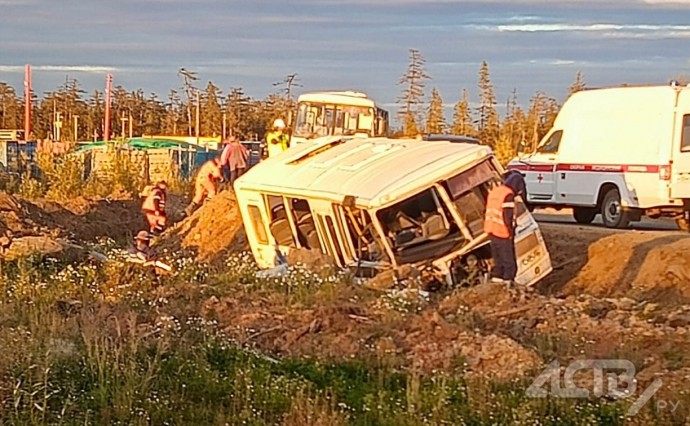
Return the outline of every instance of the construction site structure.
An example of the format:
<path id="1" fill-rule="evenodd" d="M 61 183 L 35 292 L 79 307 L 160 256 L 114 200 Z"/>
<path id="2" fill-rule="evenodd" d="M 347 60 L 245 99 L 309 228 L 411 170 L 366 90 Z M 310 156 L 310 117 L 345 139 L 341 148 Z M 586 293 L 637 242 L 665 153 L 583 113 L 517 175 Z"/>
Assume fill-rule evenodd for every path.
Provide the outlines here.
<path id="1" fill-rule="evenodd" d="M 344 135 L 355 135 L 369 137 L 387 136 L 388 130 L 388 112 L 376 106 L 375 102 L 364 93 L 352 91 L 324 91 L 305 93 L 298 97 L 297 106 L 297 116 L 292 130 L 290 144 L 298 144 L 318 137 Z"/>
<path id="2" fill-rule="evenodd" d="M 479 144 L 409 139 L 324 137 L 297 145 L 256 165 L 233 184 L 250 247 L 258 265 L 264 268 L 276 267 L 292 250 L 307 249 L 319 251 L 331 257 L 338 266 L 352 269 L 361 276 L 369 277 L 407 265 L 430 273 L 441 283 L 452 285 L 481 281 L 491 267 L 492 261 L 488 238 L 483 229 L 485 203 L 489 189 L 501 181 L 503 170 L 490 148 Z M 515 243 L 518 265 L 517 284 L 533 285 L 552 270 L 549 254 L 536 221 L 517 198 L 517 221 Z"/>

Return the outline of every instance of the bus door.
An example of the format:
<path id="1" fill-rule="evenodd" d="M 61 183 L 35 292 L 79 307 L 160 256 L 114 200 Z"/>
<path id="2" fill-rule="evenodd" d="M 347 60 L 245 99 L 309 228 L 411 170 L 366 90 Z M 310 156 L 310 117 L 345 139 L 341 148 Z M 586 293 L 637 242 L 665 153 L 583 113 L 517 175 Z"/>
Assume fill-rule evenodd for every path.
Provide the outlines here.
<path id="1" fill-rule="evenodd" d="M 339 266 L 344 267 L 347 263 L 345 247 L 340 222 L 336 219 L 332 204 L 328 201 L 310 201 L 311 207 L 314 214 L 315 222 L 322 244 L 323 250 L 336 261 Z"/>
<path id="2" fill-rule="evenodd" d="M 273 239 L 270 236 L 268 228 L 268 216 L 265 203 L 262 194 L 251 191 L 243 191 L 242 201 L 240 207 L 242 216 L 246 219 L 244 221 L 248 241 L 258 265 L 263 268 L 271 268 L 277 265 L 276 252 Z"/>

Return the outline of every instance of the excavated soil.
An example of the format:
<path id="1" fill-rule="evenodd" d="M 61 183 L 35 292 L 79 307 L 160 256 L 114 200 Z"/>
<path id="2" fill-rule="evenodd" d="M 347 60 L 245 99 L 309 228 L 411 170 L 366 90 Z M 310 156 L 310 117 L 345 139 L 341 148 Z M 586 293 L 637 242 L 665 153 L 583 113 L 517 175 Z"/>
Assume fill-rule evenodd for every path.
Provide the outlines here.
<path id="1" fill-rule="evenodd" d="M 138 200 L 124 199 L 110 199 L 90 200 L 82 197 L 63 203 L 46 200 L 29 201 L 0 191 L 0 251 L 5 259 L 12 259 L 36 252 L 53 255 L 75 247 L 74 243 L 93 241 L 101 236 L 123 241 L 145 227 L 145 223 L 140 211 Z"/>
<path id="2" fill-rule="evenodd" d="M 603 297 L 629 297 L 637 300 L 669 304 L 681 304 L 690 302 L 690 242 L 690 236 L 681 232 L 663 231 L 612 231 L 601 228 L 550 224 L 541 225 L 555 270 L 537 286 L 543 293 L 561 295 L 588 294 Z"/>
<path id="3" fill-rule="evenodd" d="M 185 218 L 174 225 L 164 233 L 156 244 L 160 249 L 192 251 L 198 261 L 213 263 L 223 260 L 229 253 L 247 250 L 248 247 L 241 217 L 233 191 L 225 190 L 210 200 L 208 200 L 189 217 Z"/>
<path id="4" fill-rule="evenodd" d="M 206 299 L 201 312 L 204 317 L 216 320 L 230 339 L 269 354 L 327 359 L 371 358 L 393 363 L 415 371 L 462 371 L 470 377 L 508 380 L 533 376 L 554 358 L 564 365 L 572 359 L 629 359 L 635 364 L 641 385 L 662 376 L 665 389 L 687 387 L 690 373 L 690 309 L 690 255 L 690 236 L 679 232 L 641 231 L 611 231 L 603 228 L 543 223 L 541 227 L 552 258 L 554 271 L 531 291 L 488 284 L 427 294 L 415 289 L 375 291 L 362 286 L 345 285 L 316 294 L 315 300 L 297 302 L 288 295 L 265 290 L 255 293 L 248 291 Z M 0 192 L 0 244 L 6 234 L 39 244 L 35 237 L 81 241 L 103 236 L 121 238 L 144 228 L 138 200 L 125 199 L 93 200 L 79 199 L 62 205 L 54 202 L 30 202 Z M 211 263 L 223 260 L 230 253 L 246 250 L 247 242 L 233 192 L 223 191 L 191 216 L 175 224 L 156 241 L 160 247 L 193 252 L 198 260 Z"/>

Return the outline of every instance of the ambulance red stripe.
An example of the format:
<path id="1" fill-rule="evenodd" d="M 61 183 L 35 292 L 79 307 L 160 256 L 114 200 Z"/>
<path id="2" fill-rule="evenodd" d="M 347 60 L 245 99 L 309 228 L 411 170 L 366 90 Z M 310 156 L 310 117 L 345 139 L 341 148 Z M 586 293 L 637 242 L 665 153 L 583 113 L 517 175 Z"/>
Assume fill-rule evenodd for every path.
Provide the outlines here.
<path id="1" fill-rule="evenodd" d="M 656 165 L 622 165 L 600 164 L 569 164 L 541 165 L 516 164 L 508 166 L 508 169 L 513 170 L 538 172 L 567 171 L 599 172 L 618 173 L 658 173 L 662 166 Z"/>

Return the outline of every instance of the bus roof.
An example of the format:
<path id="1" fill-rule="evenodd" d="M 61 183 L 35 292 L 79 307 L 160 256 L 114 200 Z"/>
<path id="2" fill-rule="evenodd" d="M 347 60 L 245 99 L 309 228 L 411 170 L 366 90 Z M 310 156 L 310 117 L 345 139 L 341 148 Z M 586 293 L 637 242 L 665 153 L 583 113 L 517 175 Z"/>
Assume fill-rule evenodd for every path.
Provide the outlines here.
<path id="1" fill-rule="evenodd" d="M 350 91 L 323 91 L 321 92 L 310 92 L 302 94 L 298 98 L 298 102 L 313 102 L 350 105 L 370 107 L 374 107 L 375 103 L 372 99 L 368 98 L 366 94 L 360 92 Z"/>
<path id="2" fill-rule="evenodd" d="M 357 205 L 366 208 L 377 208 L 412 195 L 451 174 L 465 169 L 493 154 L 489 147 L 475 144 L 444 142 L 427 142 L 414 139 L 358 138 L 324 137 L 297 145 L 277 156 L 263 161 L 239 178 L 236 185 L 239 190 L 245 189 L 310 198 L 322 198 L 341 203 L 345 196 L 353 196 Z"/>

